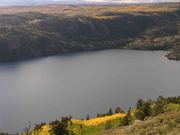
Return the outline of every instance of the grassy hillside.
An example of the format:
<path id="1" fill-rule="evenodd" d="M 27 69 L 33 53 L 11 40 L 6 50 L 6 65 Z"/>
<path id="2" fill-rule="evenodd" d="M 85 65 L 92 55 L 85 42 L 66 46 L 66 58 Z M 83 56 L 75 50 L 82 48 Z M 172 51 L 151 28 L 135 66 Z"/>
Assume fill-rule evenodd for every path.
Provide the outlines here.
<path id="1" fill-rule="evenodd" d="M 77 135 L 93 135 L 98 133 L 106 129 L 107 122 L 109 122 L 111 123 L 111 127 L 117 127 L 120 123 L 119 119 L 125 116 L 124 112 L 123 114 L 119 113 L 111 116 L 106 116 L 98 118 L 94 118 L 89 120 L 80 120 L 72 119 L 72 123 L 68 125 L 68 130 L 72 132 L 72 134 Z M 38 130 L 36 130 L 32 131 L 32 135 L 54 135 L 53 130 L 53 124 L 51 123 L 43 126 Z"/>
<path id="2" fill-rule="evenodd" d="M 148 118 L 144 121 L 135 121 L 134 124 L 130 125 L 131 126 L 121 127 L 105 131 L 98 135 L 179 135 L 180 133 L 180 112 L 168 112 L 170 113 L 165 113 L 154 117 L 150 117 Z"/>
<path id="3" fill-rule="evenodd" d="M 118 5 L 101 5 L 103 6 L 97 5 L 54 5 L 36 6 L 28 6 L 22 7 L 24 6 L 6 7 L 0 7 L 0 14 L 11 14 L 24 13 L 28 12 L 43 13 L 53 15 L 61 15 L 63 14 L 67 16 L 93 16 L 100 15 L 104 13 L 110 12 L 115 13 L 120 13 L 139 12 L 169 12 L 176 11 L 179 6 L 179 3 L 164 3 L 162 4 L 137 4 L 131 5 L 133 4 L 127 5 L 128 4 L 122 5 L 124 4 Z"/>
<path id="4" fill-rule="evenodd" d="M 180 131 L 180 105 L 175 105 L 170 104 L 172 105 L 168 106 L 172 109 L 171 107 L 173 106 L 176 108 L 173 112 L 172 110 L 162 114 L 155 116 L 148 117 L 143 121 L 137 120 L 133 121 L 130 125 L 126 126 L 122 126 L 122 120 L 125 115 L 126 114 L 115 114 L 111 116 L 107 116 L 99 118 L 95 118 L 88 120 L 72 120 L 72 124 L 69 124 L 68 129 L 72 133 L 64 134 L 60 133 L 56 134 L 53 132 L 55 124 L 54 126 L 52 123 L 43 125 L 33 130 L 29 133 L 27 134 L 31 135 L 179 135 Z M 0 135 L 10 135 L 7 133 L 0 133 Z M 25 131 L 22 135 L 27 135 Z M 179 109 L 177 110 L 176 111 L 177 107 L 178 106 Z"/>
<path id="5" fill-rule="evenodd" d="M 127 112 L 123 112 L 118 106 L 114 114 L 112 110 L 103 114 L 98 114 L 96 118 L 88 119 L 87 120 L 81 119 L 83 120 L 72 119 L 72 117 L 64 117 L 59 120 L 54 121 L 49 123 L 45 123 L 37 124 L 34 129 L 26 128 L 22 134 L 23 135 L 113 135 L 144 135 L 142 134 L 149 135 L 179 135 L 180 129 L 180 96 L 176 97 L 171 97 L 165 98 L 161 96 L 157 98 L 159 99 L 153 101 L 151 100 L 144 101 L 141 99 L 138 100 L 135 107 L 131 109 Z"/>
<path id="6" fill-rule="evenodd" d="M 16 7 L 0 8 L 0 61 L 6 61 L 17 60 L 35 57 L 58 54 L 77 51 L 88 51 L 104 49 L 119 48 L 123 48 L 147 50 L 164 50 L 175 49 L 180 40 L 179 33 L 180 35 L 180 3 L 169 3 L 167 4 L 156 4 L 134 5 L 120 5 L 98 6 L 74 6 L 52 5 L 32 7 Z"/>

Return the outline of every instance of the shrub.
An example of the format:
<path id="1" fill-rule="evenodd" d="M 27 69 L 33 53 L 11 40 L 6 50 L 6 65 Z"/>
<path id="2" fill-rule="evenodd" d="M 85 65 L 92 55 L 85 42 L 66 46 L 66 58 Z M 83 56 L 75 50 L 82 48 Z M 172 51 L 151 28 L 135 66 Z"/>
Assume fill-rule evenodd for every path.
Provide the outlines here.
<path id="1" fill-rule="evenodd" d="M 130 124 L 132 120 L 131 112 L 131 108 L 130 107 L 126 115 L 126 116 L 120 119 L 120 126 L 125 126 Z"/>
<path id="2" fill-rule="evenodd" d="M 38 131 L 38 130 L 42 129 L 40 128 L 46 124 L 47 123 L 41 122 L 40 124 L 36 124 L 34 128 L 34 129 Z"/>
<path id="3" fill-rule="evenodd" d="M 71 135 L 74 133 L 70 133 L 70 131 L 68 129 L 69 124 L 71 124 L 71 118 L 73 117 L 62 117 L 61 121 L 55 120 L 57 121 L 52 122 L 51 124 L 53 127 L 53 131 L 55 135 Z"/>
<path id="4" fill-rule="evenodd" d="M 90 119 L 90 115 L 87 115 L 86 118 L 86 120 L 89 120 Z"/>
<path id="5" fill-rule="evenodd" d="M 139 99 L 136 104 L 136 108 L 137 110 L 135 112 L 135 117 L 140 120 L 144 120 L 144 118 L 151 115 L 152 111 L 151 104 L 152 106 L 152 101 L 151 100 L 145 101 L 144 101 L 141 99 Z"/>
<path id="6" fill-rule="evenodd" d="M 112 108 L 110 108 L 107 114 L 107 116 L 109 116 L 113 115 L 113 111 Z"/>
<path id="7" fill-rule="evenodd" d="M 105 125 L 105 129 L 111 129 L 113 127 L 111 123 L 111 121 L 107 121 Z"/>
<path id="8" fill-rule="evenodd" d="M 143 111 L 139 110 L 135 110 L 134 115 L 136 119 L 140 120 L 144 120 L 145 116 Z"/>
<path id="9" fill-rule="evenodd" d="M 180 116 L 176 118 L 175 121 L 176 123 L 180 124 Z"/>
<path id="10" fill-rule="evenodd" d="M 122 107 L 116 107 L 115 112 L 116 113 L 123 113 L 124 111 L 120 108 Z"/>
<path id="11" fill-rule="evenodd" d="M 0 135 L 10 135 L 7 133 L 2 133 L 4 132 L 0 133 Z"/>
<path id="12" fill-rule="evenodd" d="M 165 109 L 165 111 L 169 112 L 172 111 L 180 111 L 180 104 L 169 103 L 169 105 L 168 103 Z"/>
<path id="13" fill-rule="evenodd" d="M 156 101 L 156 103 L 155 103 L 153 108 L 152 111 L 152 115 L 156 116 L 165 112 L 165 107 L 166 107 L 163 101 Z"/>

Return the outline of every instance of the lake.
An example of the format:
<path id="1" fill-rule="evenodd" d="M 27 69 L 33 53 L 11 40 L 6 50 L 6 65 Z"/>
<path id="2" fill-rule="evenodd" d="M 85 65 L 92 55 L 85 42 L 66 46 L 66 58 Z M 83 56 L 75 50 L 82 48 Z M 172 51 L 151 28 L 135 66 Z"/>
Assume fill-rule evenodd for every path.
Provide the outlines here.
<path id="1" fill-rule="evenodd" d="M 85 118 L 88 113 L 91 117 L 95 117 L 97 113 L 107 112 L 111 106 L 113 108 L 119 106 L 126 110 L 135 103 L 138 98 L 146 99 L 151 98 L 153 99 L 160 95 L 165 96 L 176 96 L 180 95 L 180 62 L 167 60 L 164 56 L 167 52 L 159 51 L 143 51 L 121 50 L 107 50 L 103 51 L 89 52 L 47 57 L 24 61 L 19 62 L 5 63 L 0 64 L 0 131 L 5 131 L 12 132 L 21 131 L 27 126 L 29 121 L 33 124 L 36 123 L 52 121 L 62 116 L 71 115 L 75 118 Z"/>

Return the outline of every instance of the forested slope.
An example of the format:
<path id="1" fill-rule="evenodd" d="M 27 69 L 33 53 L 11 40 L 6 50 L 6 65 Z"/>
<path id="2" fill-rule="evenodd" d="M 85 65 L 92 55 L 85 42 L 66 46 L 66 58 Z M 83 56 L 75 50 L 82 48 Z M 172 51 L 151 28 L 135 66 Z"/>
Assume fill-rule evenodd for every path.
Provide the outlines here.
<path id="1" fill-rule="evenodd" d="M 131 5 L 120 5 L 98 6 L 55 6 L 25 7 L 18 7 L 0 8 L 1 13 L 0 16 L 0 61 L 9 61 L 42 56 L 59 54 L 68 52 L 81 51 L 87 51 L 116 48 L 123 48 L 147 50 L 168 50 L 172 49 L 177 50 L 180 42 L 180 3 L 170 3 L 166 4 L 161 4 Z M 172 59 L 172 55 L 167 55 Z"/>

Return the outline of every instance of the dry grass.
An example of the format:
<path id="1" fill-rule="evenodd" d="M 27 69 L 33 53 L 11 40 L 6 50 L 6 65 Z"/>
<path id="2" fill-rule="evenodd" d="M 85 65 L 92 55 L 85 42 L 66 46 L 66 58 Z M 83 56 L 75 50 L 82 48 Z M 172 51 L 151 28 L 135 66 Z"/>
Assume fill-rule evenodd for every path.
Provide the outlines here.
<path id="1" fill-rule="evenodd" d="M 122 127 L 114 129 L 109 130 L 102 133 L 101 135 L 180 135 L 180 112 L 172 112 L 170 113 L 166 113 L 155 117 L 151 117 L 144 121 L 137 121 L 132 125 L 126 127 Z"/>
<path id="2" fill-rule="evenodd" d="M 107 12 L 116 13 L 138 12 L 169 12 L 177 10 L 180 6 L 180 3 L 173 3 L 169 4 L 152 4 L 134 5 L 119 5 L 101 6 L 90 6 L 86 5 L 78 6 L 53 5 L 39 6 L 19 7 L 0 7 L 0 14 L 11 14 L 29 12 L 34 12 L 50 14 L 57 15 L 57 14 L 61 14 L 69 16 L 81 15 L 86 16 L 94 16 L 102 14 Z"/>

